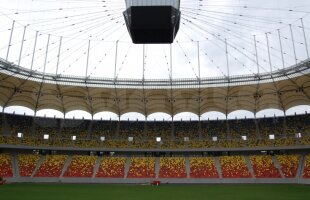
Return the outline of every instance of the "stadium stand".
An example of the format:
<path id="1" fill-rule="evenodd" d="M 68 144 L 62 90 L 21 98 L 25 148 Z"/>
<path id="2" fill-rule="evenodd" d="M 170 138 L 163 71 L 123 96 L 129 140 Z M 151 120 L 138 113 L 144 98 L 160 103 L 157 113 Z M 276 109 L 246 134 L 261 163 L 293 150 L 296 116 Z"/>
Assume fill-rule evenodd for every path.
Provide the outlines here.
<path id="1" fill-rule="evenodd" d="M 250 159 L 254 172 L 256 178 L 281 178 L 281 176 L 278 170 L 275 166 L 271 156 L 267 155 L 263 155 L 265 156 L 250 156 Z"/>
<path id="2" fill-rule="evenodd" d="M 281 170 L 286 178 L 295 178 L 297 174 L 298 167 L 299 165 L 300 155 L 276 155 L 277 159 L 279 162 L 281 166 Z"/>
<path id="3" fill-rule="evenodd" d="M 283 147 L 310 144 L 310 138 L 308 134 L 310 130 L 310 119 L 308 115 L 292 116 L 272 118 L 232 120 L 206 121 L 199 122 L 195 121 L 187 122 L 146 122 L 108 121 L 68 120 L 23 116 L 4 114 L 10 121 L 9 125 L 11 132 L 11 136 L 0 136 L 0 144 L 8 144 L 32 146 L 76 147 L 83 148 L 110 148 L 157 149 L 211 148 L 270 147 Z M 24 138 L 16 138 L 18 132 L 24 133 Z M 162 142 L 158 144 L 154 139 L 161 136 Z M 49 134 L 49 140 L 43 140 L 43 134 Z M 269 134 L 275 134 L 275 140 L 269 140 Z M 296 138 L 296 133 L 302 133 L 302 138 Z M 70 140 L 73 135 L 77 137 L 75 141 Z M 129 142 L 127 137 L 133 137 L 133 141 Z M 247 136 L 247 140 L 242 140 L 241 136 Z M 102 136 L 106 137 L 104 141 L 99 140 Z M 287 134 L 282 133 L 283 130 L 288 130 Z M 218 141 L 211 141 L 216 136 Z M 190 141 L 183 141 L 188 137 Z M 200 134 L 197 126 L 200 127 Z"/>
<path id="4" fill-rule="evenodd" d="M 155 172 L 155 158 L 137 157 L 132 157 L 131 159 L 131 163 L 127 177 L 128 178 L 154 178 L 156 177 Z"/>
<path id="5" fill-rule="evenodd" d="M 7 154 L 0 154 L 0 177 L 13 177 L 13 170 L 12 163 L 12 159 L 11 155 Z"/>
<path id="6" fill-rule="evenodd" d="M 32 127 L 34 118 L 29 116 L 15 115 L 6 115 L 8 124 L 10 128 L 10 132 L 15 134 L 13 135 L 15 135 L 18 133 L 23 133 L 25 137 L 26 136 L 33 136 L 33 132 Z M 19 123 L 16 123 L 17 122 Z"/>
<path id="7" fill-rule="evenodd" d="M 91 131 L 92 129 L 91 137 L 92 139 L 99 140 L 99 138 L 103 136 L 107 139 L 109 140 L 111 139 L 115 139 L 116 134 L 117 130 L 118 126 L 119 128 L 119 123 L 115 121 L 93 121 L 91 125 Z"/>
<path id="8" fill-rule="evenodd" d="M 222 174 L 223 178 L 250 178 L 251 176 L 251 175 L 248 168 L 247 167 L 245 159 L 243 156 L 222 156 L 220 157 L 219 158 L 220 162 L 222 171 Z"/>
<path id="9" fill-rule="evenodd" d="M 219 175 L 217 170 L 216 167 L 214 158 L 208 157 L 192 157 L 194 158 L 190 158 L 190 177 L 193 178 L 219 178 Z"/>
<path id="10" fill-rule="evenodd" d="M 37 165 L 40 158 L 40 156 L 38 155 L 28 154 L 19 154 L 18 157 L 18 161 L 19 173 L 21 177 L 28 177 L 32 176 L 33 173 Z"/>
<path id="11" fill-rule="evenodd" d="M 101 178 L 124 178 L 125 174 L 125 166 L 126 158 L 112 157 L 105 157 L 101 162 L 99 168 L 97 172 L 96 177 Z"/>
<path id="12" fill-rule="evenodd" d="M 173 158 L 160 158 L 160 165 L 159 178 L 186 178 L 187 176 L 185 162 L 185 158 L 177 157 Z"/>
<path id="13" fill-rule="evenodd" d="M 86 156 L 77 155 L 73 156 L 72 160 L 66 171 L 64 175 L 64 177 L 77 177 L 75 178 L 84 177 L 92 177 L 93 173 L 97 158 L 96 156 Z"/>
<path id="14" fill-rule="evenodd" d="M 35 175 L 35 177 L 58 177 L 60 176 L 66 160 L 69 157 L 66 155 L 47 155 L 45 158 L 44 162 L 42 164 L 39 168 Z"/>
<path id="15" fill-rule="evenodd" d="M 302 177 L 308 179 L 310 178 L 310 155 L 307 155 L 305 159 L 305 161 L 303 175 Z"/>

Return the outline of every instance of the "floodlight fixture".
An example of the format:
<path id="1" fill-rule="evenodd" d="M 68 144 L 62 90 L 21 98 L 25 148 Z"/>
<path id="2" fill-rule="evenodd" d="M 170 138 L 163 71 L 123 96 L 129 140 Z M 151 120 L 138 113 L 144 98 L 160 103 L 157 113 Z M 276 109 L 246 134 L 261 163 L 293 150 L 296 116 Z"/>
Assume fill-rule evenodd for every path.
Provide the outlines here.
<path id="1" fill-rule="evenodd" d="M 19 138 L 23 138 L 23 133 L 19 133 L 21 132 L 17 133 L 17 137 Z"/>
<path id="2" fill-rule="evenodd" d="M 43 137 L 44 140 L 49 140 L 49 134 L 44 134 Z"/>

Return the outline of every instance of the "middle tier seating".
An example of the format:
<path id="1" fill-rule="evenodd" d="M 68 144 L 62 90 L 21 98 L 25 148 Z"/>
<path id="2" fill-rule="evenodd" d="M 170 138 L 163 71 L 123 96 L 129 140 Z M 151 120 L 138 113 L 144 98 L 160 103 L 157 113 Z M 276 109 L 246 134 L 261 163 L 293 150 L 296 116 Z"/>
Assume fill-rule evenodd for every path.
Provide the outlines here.
<path id="1" fill-rule="evenodd" d="M 159 178 L 186 178 L 187 176 L 185 162 L 185 158 L 179 158 L 175 157 L 177 158 L 160 158 L 160 165 Z"/>
<path id="2" fill-rule="evenodd" d="M 97 172 L 96 177 L 101 178 L 124 178 L 125 174 L 125 166 L 126 158 L 112 157 L 106 157 L 108 158 L 103 158 L 103 159 L 100 164 L 99 168 Z"/>
<path id="3" fill-rule="evenodd" d="M 68 156 L 66 155 L 47 155 L 44 161 L 38 170 L 35 175 L 35 177 L 60 177 L 60 176 L 66 160 L 67 160 Z"/>
<path id="4" fill-rule="evenodd" d="M 277 168 L 276 168 L 272 159 L 272 156 L 267 155 L 265 156 L 250 156 L 251 163 L 253 167 L 254 173 L 256 178 L 281 178 L 281 176 Z"/>
<path id="5" fill-rule="evenodd" d="M 216 167 L 214 158 L 208 157 L 192 157 L 194 158 L 190 158 L 190 177 L 193 178 L 219 178 L 219 175 Z"/>
<path id="6" fill-rule="evenodd" d="M 40 158 L 40 156 L 39 155 L 27 154 L 19 154 L 18 157 L 18 159 L 19 173 L 21 177 L 30 177 L 34 171 L 37 165 Z"/>
<path id="7" fill-rule="evenodd" d="M 223 178 L 251 178 L 251 175 L 248 168 L 247 167 L 245 158 L 242 156 L 223 156 L 219 157 L 220 162 L 222 171 L 222 174 Z"/>
<path id="8" fill-rule="evenodd" d="M 296 177 L 299 164 L 300 156 L 298 155 L 278 155 L 277 158 L 281 166 L 281 170 L 286 178 L 294 178 Z"/>
<path id="9" fill-rule="evenodd" d="M 86 156 L 76 155 L 78 156 L 73 156 L 72 160 L 66 171 L 64 175 L 64 177 L 74 177 L 78 178 L 83 177 L 92 177 L 97 158 L 96 156 Z"/>
<path id="10" fill-rule="evenodd" d="M 156 177 L 155 172 L 155 158 L 146 158 L 135 157 L 131 158 L 131 163 L 128 174 L 127 178 L 154 178 Z"/>

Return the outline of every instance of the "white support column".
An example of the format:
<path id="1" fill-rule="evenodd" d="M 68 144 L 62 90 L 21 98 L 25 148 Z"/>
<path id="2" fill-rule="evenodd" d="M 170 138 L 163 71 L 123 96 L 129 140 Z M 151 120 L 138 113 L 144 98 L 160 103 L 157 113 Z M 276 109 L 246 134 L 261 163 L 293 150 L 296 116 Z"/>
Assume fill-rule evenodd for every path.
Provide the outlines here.
<path id="1" fill-rule="evenodd" d="M 290 26 L 289 24 L 291 36 L 293 48 L 295 61 L 296 67 L 298 63 L 298 61 L 296 51 L 295 45 L 293 32 L 292 27 L 291 23 Z"/>
<path id="2" fill-rule="evenodd" d="M 61 51 L 62 41 L 62 37 L 60 37 L 59 46 L 57 57 L 56 72 L 56 76 L 58 74 L 59 64 Z"/>
<path id="3" fill-rule="evenodd" d="M 36 31 L 35 41 L 33 51 L 31 64 L 31 68 L 30 68 L 32 71 L 33 67 L 34 60 L 36 48 L 38 35 L 38 31 Z"/>
<path id="4" fill-rule="evenodd" d="M 88 72 L 89 63 L 90 49 L 90 42 L 91 42 L 89 39 L 88 44 L 87 54 L 86 65 L 86 72 L 85 77 L 87 80 Z"/>
<path id="5" fill-rule="evenodd" d="M 118 50 L 118 45 L 119 41 L 117 39 L 116 44 L 115 59 L 114 75 L 114 80 L 116 83 L 117 76 L 116 78 L 117 73 L 116 75 L 117 71 L 116 73 L 117 68 L 117 64 Z"/>
<path id="6" fill-rule="evenodd" d="M 270 68 L 270 74 L 272 77 L 272 72 L 273 72 L 272 68 L 272 64 L 270 50 L 269 42 L 268 33 L 266 33 L 266 38 L 268 53 L 269 62 Z"/>
<path id="7" fill-rule="evenodd" d="M 12 27 L 11 26 L 11 31 L 9 41 L 7 52 L 6 59 L 6 61 L 8 61 L 10 49 L 12 40 L 13 33 L 15 24 L 15 20 L 13 20 Z"/>
<path id="8" fill-rule="evenodd" d="M 255 54 L 256 60 L 257 70 L 258 76 L 260 74 L 259 63 L 258 55 L 257 44 L 256 37 L 254 34 L 254 40 Z"/>
<path id="9" fill-rule="evenodd" d="M 280 30 L 278 28 L 277 32 L 278 31 L 279 42 L 280 46 L 281 57 L 282 61 L 282 65 L 283 69 L 285 68 L 285 64 L 283 50 L 281 36 Z"/>
<path id="10" fill-rule="evenodd" d="M 309 53 L 307 41 L 305 30 L 304 23 L 303 24 L 303 20 L 301 17 L 301 23 L 304 37 L 305 45 L 307 56 L 308 60 L 309 58 Z"/>
<path id="11" fill-rule="evenodd" d="M 23 47 L 24 43 L 26 30 L 27 26 L 24 26 L 23 34 L 21 44 L 19 57 L 18 62 L 18 68 L 20 65 L 21 59 Z"/>

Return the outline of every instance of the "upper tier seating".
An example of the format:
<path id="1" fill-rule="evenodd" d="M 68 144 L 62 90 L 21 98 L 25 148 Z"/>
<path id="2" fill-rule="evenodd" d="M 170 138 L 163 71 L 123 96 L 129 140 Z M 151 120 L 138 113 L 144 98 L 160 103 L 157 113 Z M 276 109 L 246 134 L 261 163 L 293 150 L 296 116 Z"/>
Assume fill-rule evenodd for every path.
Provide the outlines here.
<path id="1" fill-rule="evenodd" d="M 0 144 L 8 144 L 34 146 L 76 147 L 83 148 L 108 148 L 163 149 L 206 148 L 228 148 L 251 147 L 282 147 L 300 145 L 310 145 L 310 115 L 290 116 L 273 118 L 251 119 L 225 120 L 212 121 L 166 122 L 114 121 L 99 121 L 67 119 L 54 119 L 35 117 L 4 114 L 7 122 L 6 126 L 11 133 L 11 136 L 6 136 L 0 135 Z M 47 140 L 42 139 L 44 134 L 49 134 L 51 139 Z M 18 132 L 24 133 L 24 138 L 16 138 Z M 154 137 L 161 137 L 163 142 L 159 143 L 156 142 Z M 275 134 L 275 140 L 269 140 L 269 134 Z M 295 133 L 301 133 L 303 138 L 296 138 Z M 71 138 L 73 135 L 77 136 L 77 140 L 72 142 Z M 240 137 L 245 135 L 249 140 L 243 141 Z M 127 140 L 130 136 L 134 137 L 133 143 Z M 214 136 L 218 136 L 218 141 L 211 141 Z M 183 137 L 189 137 L 189 141 L 185 142 Z M 105 141 L 100 141 L 101 136 L 105 136 Z"/>

